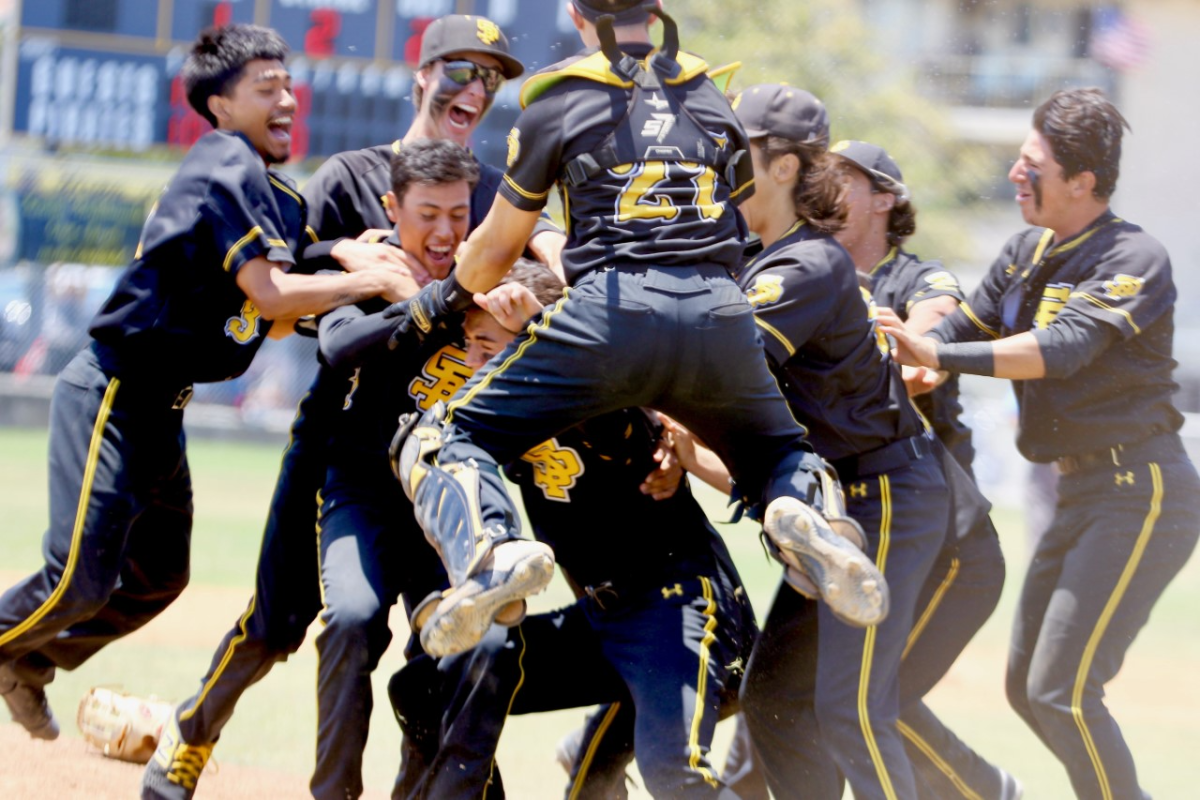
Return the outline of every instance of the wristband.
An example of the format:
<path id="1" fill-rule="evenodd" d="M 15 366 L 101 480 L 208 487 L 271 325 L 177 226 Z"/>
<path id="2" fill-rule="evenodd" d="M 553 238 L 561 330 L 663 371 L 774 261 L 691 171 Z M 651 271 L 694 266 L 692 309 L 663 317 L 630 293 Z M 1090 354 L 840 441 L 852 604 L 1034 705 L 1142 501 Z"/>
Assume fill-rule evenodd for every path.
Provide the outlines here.
<path id="1" fill-rule="evenodd" d="M 995 377 L 995 360 L 992 342 L 964 342 L 962 343 L 939 343 L 936 350 L 940 369 L 950 372 Z"/>

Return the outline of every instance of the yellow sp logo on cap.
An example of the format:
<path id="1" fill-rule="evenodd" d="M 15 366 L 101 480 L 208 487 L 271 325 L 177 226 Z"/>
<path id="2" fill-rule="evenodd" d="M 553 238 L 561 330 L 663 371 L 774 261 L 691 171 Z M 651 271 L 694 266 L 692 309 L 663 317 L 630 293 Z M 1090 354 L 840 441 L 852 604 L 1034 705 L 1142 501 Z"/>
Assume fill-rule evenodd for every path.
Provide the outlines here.
<path id="1" fill-rule="evenodd" d="M 1114 299 L 1126 299 L 1134 297 L 1139 293 L 1145 282 L 1145 278 L 1122 274 L 1117 274 L 1113 279 L 1105 282 L 1105 296 Z"/>
<path id="2" fill-rule="evenodd" d="M 481 18 L 477 20 L 477 37 L 483 44 L 490 45 L 499 40 L 501 31 L 498 26 L 493 22 L 487 19 Z"/>

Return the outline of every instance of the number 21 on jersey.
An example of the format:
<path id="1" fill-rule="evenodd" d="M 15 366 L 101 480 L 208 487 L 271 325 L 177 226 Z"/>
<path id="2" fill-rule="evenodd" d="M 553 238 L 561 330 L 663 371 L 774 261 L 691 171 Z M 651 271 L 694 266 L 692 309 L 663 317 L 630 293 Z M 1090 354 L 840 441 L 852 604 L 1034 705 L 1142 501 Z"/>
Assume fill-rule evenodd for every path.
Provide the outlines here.
<path id="1" fill-rule="evenodd" d="M 691 162 L 648 161 L 614 167 L 608 171 L 614 177 L 627 179 L 617 201 L 616 222 L 624 222 L 637 219 L 673 221 L 680 215 L 681 209 L 676 203 L 685 198 L 689 201 L 683 208 L 695 208 L 702 220 L 716 220 L 724 211 L 723 205 L 715 201 L 716 173 L 712 168 Z M 686 197 L 689 183 L 692 197 Z"/>

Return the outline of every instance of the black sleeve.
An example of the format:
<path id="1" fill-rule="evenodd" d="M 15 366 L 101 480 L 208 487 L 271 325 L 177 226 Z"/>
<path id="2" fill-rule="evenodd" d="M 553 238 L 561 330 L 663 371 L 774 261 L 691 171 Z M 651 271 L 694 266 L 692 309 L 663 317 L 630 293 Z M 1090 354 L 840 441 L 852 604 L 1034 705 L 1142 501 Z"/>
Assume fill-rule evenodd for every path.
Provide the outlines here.
<path id="1" fill-rule="evenodd" d="M 1068 378 L 1097 358 L 1122 336 L 1119 328 L 1097 317 L 1080 313 L 1068 305 L 1058 315 L 1048 328 L 1031 331 L 1039 345 L 1045 366 L 1046 377 L 1059 379 Z"/>
<path id="2" fill-rule="evenodd" d="M 373 352 L 385 350 L 390 336 L 395 329 L 397 321 L 395 317 L 387 317 L 381 312 L 368 314 L 357 305 L 346 305 L 330 311 L 320 319 L 318 341 L 321 355 L 331 367 L 358 367 Z"/>
<path id="3" fill-rule="evenodd" d="M 518 208 L 527 211 L 543 209 L 550 191 L 557 179 L 557 172 L 562 154 L 563 106 L 564 100 L 562 94 L 548 96 L 532 103 L 522 112 L 508 136 L 508 163 L 498 194 Z"/>

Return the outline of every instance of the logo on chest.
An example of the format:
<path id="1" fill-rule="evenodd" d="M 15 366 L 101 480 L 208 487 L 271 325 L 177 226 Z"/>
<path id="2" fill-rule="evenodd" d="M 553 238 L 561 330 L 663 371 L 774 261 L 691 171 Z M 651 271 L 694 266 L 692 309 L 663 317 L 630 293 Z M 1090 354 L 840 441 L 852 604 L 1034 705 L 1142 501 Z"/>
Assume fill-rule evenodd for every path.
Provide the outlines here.
<path id="1" fill-rule="evenodd" d="M 451 344 L 443 347 L 427 361 L 420 376 L 416 377 L 409 385 L 409 392 L 421 410 L 427 410 L 439 401 L 448 401 L 461 389 L 474 373 L 473 369 L 465 364 L 466 353 L 461 347 Z"/>
<path id="2" fill-rule="evenodd" d="M 1048 328 L 1068 301 L 1069 296 L 1074 284 L 1057 283 L 1047 284 L 1044 290 L 1033 320 L 1034 328 L 1039 329 Z"/>
<path id="3" fill-rule="evenodd" d="M 560 502 L 570 502 L 569 490 L 575 487 L 579 478 L 584 472 L 584 466 L 577 451 L 570 447 L 561 447 L 554 438 L 532 448 L 521 459 L 533 465 L 534 471 L 534 482 L 548 500 Z"/>

